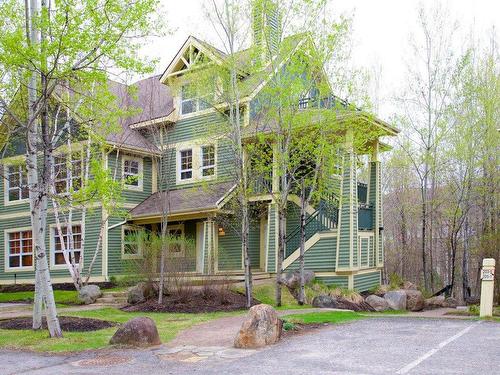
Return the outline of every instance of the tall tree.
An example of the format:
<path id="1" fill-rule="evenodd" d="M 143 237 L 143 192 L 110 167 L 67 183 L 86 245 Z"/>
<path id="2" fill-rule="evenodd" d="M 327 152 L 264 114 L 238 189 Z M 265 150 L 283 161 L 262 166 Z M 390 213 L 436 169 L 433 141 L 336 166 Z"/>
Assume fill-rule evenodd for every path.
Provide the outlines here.
<path id="1" fill-rule="evenodd" d="M 51 195 L 51 172 L 53 168 L 53 151 L 57 147 L 61 128 L 51 126 L 50 118 L 56 116 L 51 105 L 55 101 L 79 119 L 79 123 L 85 130 L 86 136 L 102 135 L 106 129 L 116 129 L 117 118 L 123 114 L 120 110 L 108 111 L 117 100 L 108 89 L 109 76 L 122 70 L 139 73 L 150 72 L 150 66 L 145 60 L 137 57 L 140 43 L 136 37 L 146 35 L 159 26 L 156 10 L 157 0 L 137 0 L 85 1 L 63 0 L 56 3 L 43 0 L 32 0 L 23 4 L 15 0 L 6 0 L 0 6 L 0 25 L 3 31 L 0 37 L 0 68 L 3 72 L 1 84 L 0 110 L 3 114 L 2 123 L 7 122 L 11 137 L 19 139 L 26 147 L 26 160 L 34 245 L 36 257 L 36 288 L 33 320 L 35 330 L 41 327 L 41 302 L 46 306 L 49 331 L 52 337 L 61 337 L 61 331 L 58 322 L 48 266 L 45 239 L 48 201 Z M 64 94 L 68 89 L 70 94 Z"/>

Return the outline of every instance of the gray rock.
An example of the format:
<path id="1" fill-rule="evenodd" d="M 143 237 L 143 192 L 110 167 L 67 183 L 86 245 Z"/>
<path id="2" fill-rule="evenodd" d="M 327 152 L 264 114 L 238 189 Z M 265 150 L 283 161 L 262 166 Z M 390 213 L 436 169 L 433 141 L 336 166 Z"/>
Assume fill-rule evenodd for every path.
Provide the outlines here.
<path id="1" fill-rule="evenodd" d="M 403 284 L 403 289 L 408 290 L 418 290 L 417 286 L 411 282 L 409 281 L 405 281 Z"/>
<path id="2" fill-rule="evenodd" d="M 118 329 L 110 340 L 110 344 L 116 345 L 137 346 L 142 347 L 147 346 L 160 345 L 161 343 L 156 325 L 154 321 L 147 317 L 137 317 L 128 321 L 119 328 Z"/>
<path id="3" fill-rule="evenodd" d="M 86 285 L 81 288 L 79 292 L 78 297 L 79 301 L 80 301 L 85 304 L 90 304 L 95 303 L 95 302 L 98 298 L 102 296 L 102 293 L 98 285 Z"/>
<path id="4" fill-rule="evenodd" d="M 452 297 L 449 297 L 445 299 L 445 306 L 451 308 L 455 308 L 460 305 L 459 304 L 458 300 Z"/>
<path id="5" fill-rule="evenodd" d="M 387 292 L 384 296 L 384 298 L 387 302 L 389 306 L 392 310 L 406 310 L 406 295 L 405 291 L 401 290 L 397 290 L 395 291 L 391 291 Z"/>
<path id="6" fill-rule="evenodd" d="M 445 306 L 445 297 L 443 296 L 434 296 L 436 297 L 432 297 L 425 300 L 425 307 L 429 309 L 446 307 Z"/>
<path id="7" fill-rule="evenodd" d="M 314 307 L 323 308 L 336 308 L 338 304 L 337 303 L 336 299 L 328 295 L 326 295 L 322 294 L 314 297 L 312 302 L 312 306 Z"/>
<path id="8" fill-rule="evenodd" d="M 296 271 L 292 272 L 289 272 L 281 276 L 281 283 L 286 286 L 294 298 L 297 300 L 299 299 L 300 277 L 300 271 Z M 304 285 L 307 285 L 315 279 L 315 275 L 314 271 L 304 270 Z"/>
<path id="9" fill-rule="evenodd" d="M 128 292 L 127 301 L 130 304 L 135 304 L 146 301 L 150 297 L 154 295 L 154 290 L 150 284 L 143 282 L 139 282 L 136 286 L 129 288 Z"/>
<path id="10" fill-rule="evenodd" d="M 405 290 L 406 296 L 407 296 L 406 301 L 406 306 L 407 310 L 412 311 L 420 311 L 424 309 L 425 305 L 425 300 L 421 292 L 417 290 Z"/>
<path id="11" fill-rule="evenodd" d="M 369 295 L 365 300 L 365 302 L 369 304 L 375 311 L 384 311 L 389 309 L 389 305 L 387 301 L 383 298 L 376 295 Z"/>
<path id="12" fill-rule="evenodd" d="M 280 340 L 282 328 L 282 323 L 273 307 L 265 304 L 260 304 L 255 306 L 251 307 L 241 327 L 234 340 L 234 346 L 237 348 L 257 348 L 276 343 Z"/>

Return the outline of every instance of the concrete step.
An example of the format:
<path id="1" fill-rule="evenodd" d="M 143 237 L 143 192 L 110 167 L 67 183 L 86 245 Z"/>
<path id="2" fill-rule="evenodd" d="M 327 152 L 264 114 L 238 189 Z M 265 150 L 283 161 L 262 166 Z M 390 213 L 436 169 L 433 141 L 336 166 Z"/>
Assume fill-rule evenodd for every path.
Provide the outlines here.
<path id="1" fill-rule="evenodd" d="M 101 297 L 96 300 L 96 303 L 109 304 L 126 304 L 127 302 L 127 298 L 121 297 Z"/>
<path id="2" fill-rule="evenodd" d="M 103 293 L 103 297 L 127 297 L 128 293 L 127 291 L 112 292 L 108 292 L 104 291 Z"/>

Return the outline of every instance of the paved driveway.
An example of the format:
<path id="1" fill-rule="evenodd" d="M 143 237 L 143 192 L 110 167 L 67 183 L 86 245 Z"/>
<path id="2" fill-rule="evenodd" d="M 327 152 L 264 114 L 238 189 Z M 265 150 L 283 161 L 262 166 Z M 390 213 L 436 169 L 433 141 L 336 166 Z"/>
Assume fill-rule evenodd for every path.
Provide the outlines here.
<path id="1" fill-rule="evenodd" d="M 441 319 L 395 318 L 374 318 L 326 328 L 307 335 L 293 337 L 267 349 L 245 353 L 234 349 L 221 351 L 220 355 L 207 354 L 201 350 L 198 356 L 186 355 L 164 347 L 152 350 L 134 351 L 117 350 L 95 353 L 87 353 L 74 356 L 50 356 L 20 352 L 0 352 L 1 374 L 89 374 L 104 373 L 108 375 L 121 374 L 259 374 L 427 374 L 500 374 L 500 323 Z"/>

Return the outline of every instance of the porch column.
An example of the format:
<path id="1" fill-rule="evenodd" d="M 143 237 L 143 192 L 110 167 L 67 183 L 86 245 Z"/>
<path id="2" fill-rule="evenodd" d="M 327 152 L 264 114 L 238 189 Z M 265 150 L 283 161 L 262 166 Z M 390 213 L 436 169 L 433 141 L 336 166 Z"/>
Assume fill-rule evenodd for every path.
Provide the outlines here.
<path id="1" fill-rule="evenodd" d="M 209 220 L 204 221 L 203 229 L 203 247 L 202 245 L 203 253 L 203 274 L 214 274 L 217 267 L 216 262 L 216 252 L 215 245 L 216 247 L 215 233 L 215 229 L 216 225 L 212 218 L 207 219 Z"/>
<path id="2" fill-rule="evenodd" d="M 339 218 L 338 229 L 336 271 L 349 270 L 358 267 L 358 208 L 357 185 L 356 156 L 353 145 L 353 136 L 351 131 L 346 136 L 346 143 L 343 155 L 342 170 L 342 179 L 340 187 Z"/>
<path id="3" fill-rule="evenodd" d="M 278 223 L 279 219 L 276 204 L 270 203 L 268 207 L 267 234 L 267 239 L 265 255 L 266 257 L 266 264 L 265 271 L 271 273 L 275 273 L 277 270 L 277 263 L 278 241 Z"/>
<path id="4" fill-rule="evenodd" d="M 370 266 L 383 267 L 383 224 L 382 207 L 381 184 L 381 164 L 379 160 L 379 144 L 377 140 L 373 147 L 371 158 L 369 165 L 368 202 L 372 208 L 372 217 L 374 236 L 374 260 L 370 259 Z"/>

